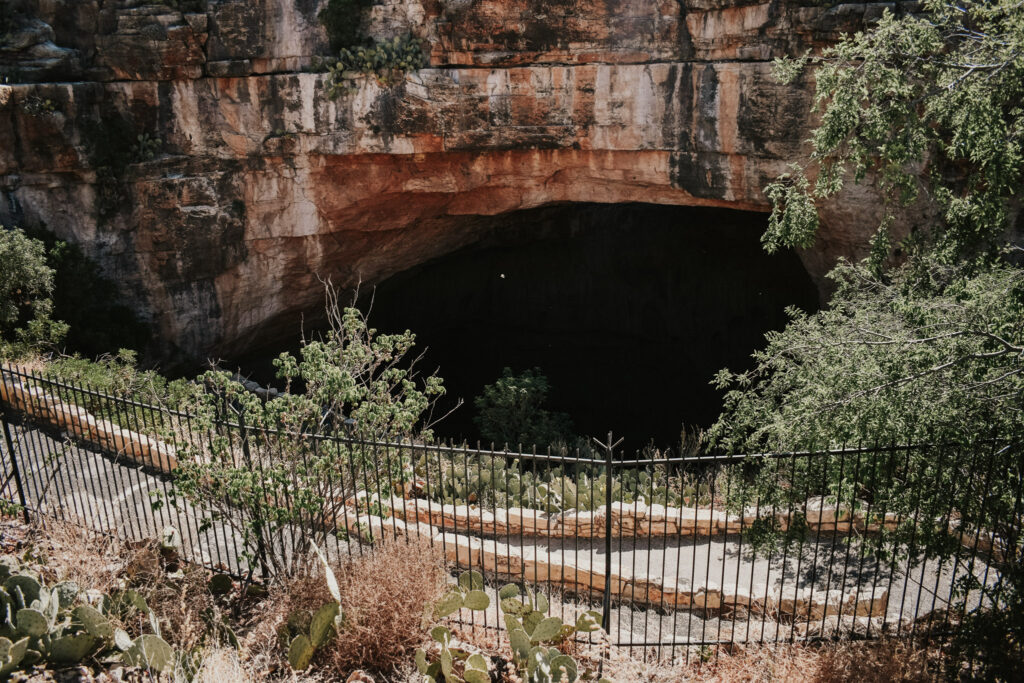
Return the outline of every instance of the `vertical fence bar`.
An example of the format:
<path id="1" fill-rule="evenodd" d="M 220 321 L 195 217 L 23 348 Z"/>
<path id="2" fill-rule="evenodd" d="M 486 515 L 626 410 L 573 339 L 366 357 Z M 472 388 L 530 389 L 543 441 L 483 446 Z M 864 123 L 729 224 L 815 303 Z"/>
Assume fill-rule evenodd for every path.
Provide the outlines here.
<path id="1" fill-rule="evenodd" d="M 19 500 L 22 510 L 24 520 L 26 524 L 31 522 L 19 467 L 15 454 L 13 442 L 8 423 L 8 410 L 6 406 L 0 406 L 0 422 L 2 425 L 7 452 L 11 461 L 12 473 L 14 479 Z"/>
<path id="2" fill-rule="evenodd" d="M 270 577 L 271 573 L 267 557 L 267 552 L 265 540 L 265 523 L 261 511 L 264 505 L 255 504 L 254 529 L 256 536 L 257 550 L 262 574 L 264 578 Z M 252 474 L 255 474 L 251 453 L 248 432 L 243 411 L 240 410 L 238 416 L 238 427 L 242 451 L 246 466 Z M 261 480 L 265 502 L 269 503 L 264 484 Z M 260 470 L 262 475 L 262 466 Z"/>
<path id="3" fill-rule="evenodd" d="M 611 547 L 612 533 L 612 507 L 613 449 L 614 449 L 612 432 L 609 432 L 605 450 L 606 493 L 605 498 L 605 571 L 604 575 L 605 581 L 602 609 L 602 628 L 608 633 L 610 626 L 612 569 L 611 564 L 612 551 Z"/>

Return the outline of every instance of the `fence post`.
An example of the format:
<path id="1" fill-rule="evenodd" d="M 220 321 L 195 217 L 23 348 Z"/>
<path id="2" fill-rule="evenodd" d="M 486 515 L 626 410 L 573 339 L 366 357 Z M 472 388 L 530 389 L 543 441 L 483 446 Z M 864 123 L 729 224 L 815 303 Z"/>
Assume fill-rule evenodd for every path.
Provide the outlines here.
<path id="1" fill-rule="evenodd" d="M 11 436 L 8 423 L 8 411 L 5 405 L 0 411 L 0 423 L 2 423 L 6 446 L 10 459 L 12 468 L 12 472 L 15 482 L 20 504 L 22 508 L 25 523 L 29 523 L 30 519 L 27 502 L 25 496 L 20 471 L 15 454 L 12 436 Z"/>
<path id="2" fill-rule="evenodd" d="M 610 625 L 611 581 L 611 562 L 612 516 L 611 512 L 612 500 L 613 453 L 615 448 L 622 442 L 621 438 L 617 441 L 613 441 L 613 433 L 609 431 L 606 443 L 602 443 L 595 438 L 594 442 L 605 450 L 606 497 L 605 506 L 605 550 L 606 554 L 604 575 L 605 581 L 602 611 L 602 628 L 608 634 Z"/>
<path id="3" fill-rule="evenodd" d="M 271 576 L 268 564 L 264 536 L 264 520 L 259 512 L 260 506 L 256 504 L 254 512 L 257 541 L 257 551 L 259 558 L 262 572 L 265 579 Z M 238 419 L 240 430 L 243 454 L 249 471 L 254 473 L 254 470 L 249 448 L 248 431 L 244 419 L 244 415 L 239 410 Z M 225 425 L 230 431 L 230 424 Z"/>

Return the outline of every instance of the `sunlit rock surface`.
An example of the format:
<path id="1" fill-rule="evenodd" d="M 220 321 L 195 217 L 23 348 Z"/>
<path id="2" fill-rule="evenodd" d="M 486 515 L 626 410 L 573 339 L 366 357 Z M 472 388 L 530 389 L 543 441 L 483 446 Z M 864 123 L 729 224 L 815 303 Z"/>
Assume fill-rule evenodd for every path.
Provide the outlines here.
<path id="1" fill-rule="evenodd" d="M 119 283 L 134 306 L 154 322 L 167 356 L 230 355 L 295 329 L 301 313 L 316 309 L 322 296 L 320 276 L 340 285 L 371 284 L 477 240 L 475 218 L 563 202 L 646 203 L 768 210 L 762 188 L 800 154 L 810 129 L 811 84 L 778 85 L 771 76 L 771 59 L 819 47 L 879 15 L 886 4 L 747 3 L 725 0 L 383 0 L 365 14 L 372 35 L 386 37 L 412 32 L 424 40 L 430 64 L 391 90 L 366 81 L 351 95 L 332 101 L 325 96 L 324 75 L 303 71 L 328 45 L 317 19 L 319 0 L 210 0 L 201 14 L 127 0 L 31 0 L 31 11 L 0 52 L 0 183 L 5 196 L 0 222 L 40 223 L 85 247 Z M 855 187 L 825 208 L 822 240 L 800 257 L 816 283 L 839 256 L 855 256 L 875 224 L 878 199 Z"/>

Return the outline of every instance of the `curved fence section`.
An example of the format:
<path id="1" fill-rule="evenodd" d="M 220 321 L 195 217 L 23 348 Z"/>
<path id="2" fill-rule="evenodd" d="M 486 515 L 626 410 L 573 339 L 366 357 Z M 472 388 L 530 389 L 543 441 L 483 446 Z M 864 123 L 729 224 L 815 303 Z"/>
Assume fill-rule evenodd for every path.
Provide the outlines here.
<path id="1" fill-rule="evenodd" d="M 998 606 L 1000 567 L 1018 552 L 1021 500 L 991 507 L 986 494 L 994 460 L 1020 469 L 1024 454 L 1019 444 L 887 445 L 795 453 L 629 460 L 609 446 L 595 453 L 518 453 L 411 442 L 384 443 L 343 436 L 251 428 L 229 412 L 213 419 L 115 397 L 13 367 L 0 367 L 0 404 L 3 408 L 3 497 L 27 515 L 58 518 L 131 539 L 159 536 L 170 526 L 179 533 L 186 559 L 238 575 L 268 577 L 296 570 L 314 542 L 338 561 L 368 553 L 384 538 L 421 538 L 440 547 L 453 567 L 480 570 L 497 605 L 497 590 L 508 580 L 541 588 L 558 597 L 550 602 L 561 614 L 598 603 L 614 643 L 652 649 L 670 659 L 705 646 L 850 635 L 909 634 L 954 628 L 966 611 Z M 948 481 L 958 489 L 942 507 L 919 494 L 920 487 Z M 466 613 L 471 626 L 504 629 L 498 613 Z M 979 509 L 961 509 L 976 493 Z"/>

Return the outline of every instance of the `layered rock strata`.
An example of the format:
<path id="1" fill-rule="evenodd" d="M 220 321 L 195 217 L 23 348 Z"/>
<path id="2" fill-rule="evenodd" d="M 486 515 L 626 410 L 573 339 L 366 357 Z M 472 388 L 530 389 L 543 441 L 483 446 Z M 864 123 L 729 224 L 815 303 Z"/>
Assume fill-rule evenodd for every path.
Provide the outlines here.
<path id="1" fill-rule="evenodd" d="M 768 210 L 762 188 L 798 157 L 808 133 L 811 83 L 781 86 L 771 77 L 771 58 L 820 46 L 878 16 L 886 4 L 824 6 L 737 0 L 382 0 L 363 17 L 370 34 L 382 38 L 411 32 L 423 40 L 430 64 L 390 89 L 363 78 L 352 93 L 331 101 L 326 95 L 325 75 L 301 70 L 327 51 L 316 0 L 210 0 L 199 14 L 127 0 L 31 0 L 31 15 L 0 50 L 0 66 L 8 85 L 0 85 L 0 185 L 7 197 L 0 221 L 42 225 L 83 246 L 121 286 L 133 305 L 155 323 L 168 355 L 230 355 L 276 335 L 295 333 L 300 314 L 321 307 L 321 277 L 341 286 L 366 285 L 473 242 L 480 234 L 476 218 L 562 202 L 642 202 Z M 817 246 L 801 256 L 817 281 L 838 256 L 857 256 L 875 221 L 877 202 L 869 192 L 855 187 L 824 209 L 825 228 Z"/>

